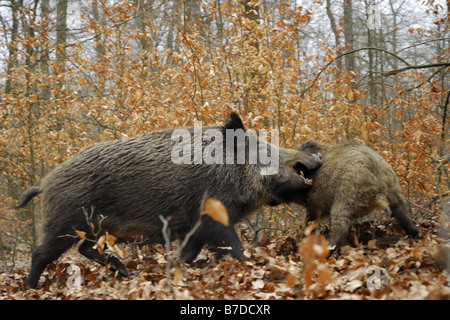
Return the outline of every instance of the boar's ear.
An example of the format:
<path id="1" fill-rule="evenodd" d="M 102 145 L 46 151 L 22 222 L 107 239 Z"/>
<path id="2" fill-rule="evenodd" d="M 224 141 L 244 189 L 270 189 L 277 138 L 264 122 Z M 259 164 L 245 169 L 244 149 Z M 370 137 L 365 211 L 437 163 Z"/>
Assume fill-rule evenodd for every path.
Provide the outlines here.
<path id="1" fill-rule="evenodd" d="M 236 130 L 237 129 L 241 129 L 245 130 L 245 128 L 240 118 L 237 113 L 233 112 L 232 112 L 228 119 L 227 119 L 224 129 L 232 129 Z"/>

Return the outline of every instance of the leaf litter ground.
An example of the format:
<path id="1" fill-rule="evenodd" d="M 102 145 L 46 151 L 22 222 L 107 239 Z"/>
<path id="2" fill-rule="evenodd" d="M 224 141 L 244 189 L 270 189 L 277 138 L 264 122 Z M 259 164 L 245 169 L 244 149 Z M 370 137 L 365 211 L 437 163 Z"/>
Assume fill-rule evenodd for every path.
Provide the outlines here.
<path id="1" fill-rule="evenodd" d="M 365 299 L 450 299 L 450 279 L 448 271 L 449 247 L 449 228 L 440 221 L 430 218 L 418 218 L 419 226 L 424 236 L 419 239 L 409 239 L 389 221 L 381 219 L 357 224 L 353 226 L 349 239 L 352 244 L 341 248 L 339 256 L 335 254 L 327 259 L 322 258 L 326 249 L 321 241 L 309 241 L 307 236 L 292 231 L 275 233 L 270 238 L 264 237 L 255 245 L 244 242 L 246 260 L 241 262 L 227 256 L 218 259 L 218 255 L 204 249 L 192 265 L 181 265 L 176 258 L 176 244 L 172 245 L 172 250 L 167 254 L 162 246 L 127 247 L 130 256 L 121 259 L 131 274 L 129 278 L 124 278 L 79 255 L 75 248 L 67 252 L 59 261 L 48 266 L 41 277 L 37 290 L 28 289 L 23 282 L 29 270 L 30 254 L 20 253 L 16 258 L 15 266 L 12 272 L 1 271 L 0 276 L 0 299 L 94 299 L 98 300 L 127 299 Z M 172 264 L 168 280 L 168 256 Z M 307 258 L 308 252 L 314 252 L 313 259 Z M 313 232 L 310 237 L 324 239 Z"/>

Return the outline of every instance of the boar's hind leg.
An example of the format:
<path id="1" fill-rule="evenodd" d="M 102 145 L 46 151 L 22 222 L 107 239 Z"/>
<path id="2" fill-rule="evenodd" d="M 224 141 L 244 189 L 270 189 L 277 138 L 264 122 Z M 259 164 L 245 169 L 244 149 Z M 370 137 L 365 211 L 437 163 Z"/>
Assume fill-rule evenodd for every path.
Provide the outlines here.
<path id="1" fill-rule="evenodd" d="M 70 237 L 48 237 L 43 240 L 41 245 L 33 252 L 32 257 L 32 264 L 30 272 L 25 282 L 32 288 L 36 288 L 41 274 L 44 270 L 48 264 L 57 259 L 67 250 L 72 246 L 75 240 Z"/>
<path id="2" fill-rule="evenodd" d="M 195 259 L 204 244 L 208 244 L 215 248 L 222 247 L 226 248 L 231 247 L 228 253 L 238 260 L 242 260 L 242 245 L 236 232 L 232 226 L 227 227 L 219 223 L 212 220 L 208 217 L 204 217 L 202 225 L 195 233 L 188 242 L 184 248 L 181 255 L 181 259 L 183 262 L 190 263 Z"/>
<path id="3" fill-rule="evenodd" d="M 390 204 L 390 209 L 393 215 L 408 235 L 412 237 L 419 237 L 420 233 L 419 229 L 415 225 L 411 217 L 411 211 L 409 206 L 405 199 L 401 197 L 399 202 L 394 204 Z"/>
<path id="4" fill-rule="evenodd" d="M 78 249 L 80 253 L 86 257 L 99 263 L 102 265 L 110 265 L 110 271 L 117 271 L 123 276 L 128 277 L 129 275 L 124 265 L 120 261 L 119 259 L 113 256 L 105 255 L 101 254 L 98 250 L 93 248 L 94 244 L 91 242 L 86 240 L 81 243 Z"/>
<path id="5" fill-rule="evenodd" d="M 336 250 L 340 248 L 345 242 L 350 228 L 352 223 L 352 211 L 343 206 L 338 205 L 334 204 L 331 210 L 330 215 L 330 246 Z"/>

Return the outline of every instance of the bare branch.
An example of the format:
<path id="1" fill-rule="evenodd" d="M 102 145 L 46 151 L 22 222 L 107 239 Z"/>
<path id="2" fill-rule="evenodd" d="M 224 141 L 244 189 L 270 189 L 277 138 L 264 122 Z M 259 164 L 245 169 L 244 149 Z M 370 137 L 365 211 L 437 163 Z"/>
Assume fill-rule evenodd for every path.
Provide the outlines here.
<path id="1" fill-rule="evenodd" d="M 318 73 L 312 82 L 300 95 L 302 98 L 306 92 L 313 87 L 315 83 L 323 72 L 333 63 L 338 59 L 350 54 L 353 54 L 360 51 L 367 50 L 371 50 L 380 51 L 390 55 L 404 63 L 407 66 L 401 69 L 393 70 L 383 74 L 386 78 L 386 76 L 394 75 L 401 72 L 413 69 L 418 69 L 438 67 L 446 67 L 450 66 L 450 62 L 445 62 L 432 64 L 420 65 L 412 65 L 404 59 L 396 54 L 385 49 L 376 47 L 363 47 L 357 49 L 345 52 L 337 56 L 331 61 L 324 66 Z"/>
<path id="2" fill-rule="evenodd" d="M 409 65 L 406 67 L 400 69 L 392 70 L 388 72 L 383 74 L 385 77 L 393 75 L 409 70 L 414 70 L 427 68 L 440 67 L 448 67 L 450 66 L 450 62 L 441 62 L 443 63 L 438 63 L 422 65 Z"/>

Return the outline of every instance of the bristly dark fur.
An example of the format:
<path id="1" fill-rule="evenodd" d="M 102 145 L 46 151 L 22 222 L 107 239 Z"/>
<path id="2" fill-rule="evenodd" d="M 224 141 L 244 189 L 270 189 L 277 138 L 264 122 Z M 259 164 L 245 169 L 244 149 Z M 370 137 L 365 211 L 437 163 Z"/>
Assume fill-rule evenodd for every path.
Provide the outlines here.
<path id="1" fill-rule="evenodd" d="M 304 152 L 279 148 L 280 168 L 277 174 L 270 176 L 260 175 L 261 164 L 174 164 L 170 155 L 176 143 L 170 139 L 174 129 L 150 132 L 130 139 L 98 143 L 88 147 L 52 171 L 42 180 L 41 185 L 28 191 L 19 208 L 41 191 L 43 240 L 41 244 L 32 255 L 32 269 L 26 281 L 30 287 L 36 287 L 41 273 L 47 265 L 67 250 L 74 242 L 74 230 L 84 231 L 88 240 L 94 237 L 83 213 L 83 208 L 89 211 L 94 210 L 92 222 L 97 223 L 99 215 L 106 216 L 101 225 L 101 230 L 124 239 L 142 238 L 149 243 L 163 243 L 161 215 L 167 218 L 171 216 L 171 233 L 182 237 L 198 220 L 202 198 L 206 192 L 207 196 L 220 200 L 227 208 L 231 224 L 228 228 L 206 217 L 202 224 L 182 252 L 182 260 L 189 262 L 194 259 L 204 244 L 232 247 L 231 255 L 241 258 L 241 243 L 232 225 L 262 205 L 298 201 L 300 194 L 311 185 L 293 169 L 298 164 L 311 169 L 321 166 L 321 158 Z M 90 241 L 85 241 L 79 248 L 80 253 L 103 264 L 110 264 L 112 268 L 127 276 L 127 271 L 117 258 L 101 256 Z M 245 129 L 239 116 L 233 113 L 224 126 L 209 126 L 201 129 L 217 128 L 223 132 L 227 129 Z M 193 127 L 185 128 L 193 134 Z M 202 142 L 204 148 L 208 142 Z"/>
<path id="2" fill-rule="evenodd" d="M 407 202 L 402 195 L 398 180 L 391 166 L 379 155 L 366 145 L 363 141 L 355 139 L 330 145 L 322 145 L 313 141 L 309 141 L 297 146 L 297 150 L 314 154 L 320 153 L 323 157 L 323 165 L 312 173 L 313 186 L 304 195 L 303 203 L 308 207 L 308 219 L 313 220 L 323 217 L 330 216 L 330 246 L 337 248 L 343 244 L 354 219 L 368 214 L 377 208 L 383 209 L 392 212 L 392 214 L 399 222 L 408 235 L 415 237 L 419 235 L 419 231 L 411 219 L 411 210 Z"/>

